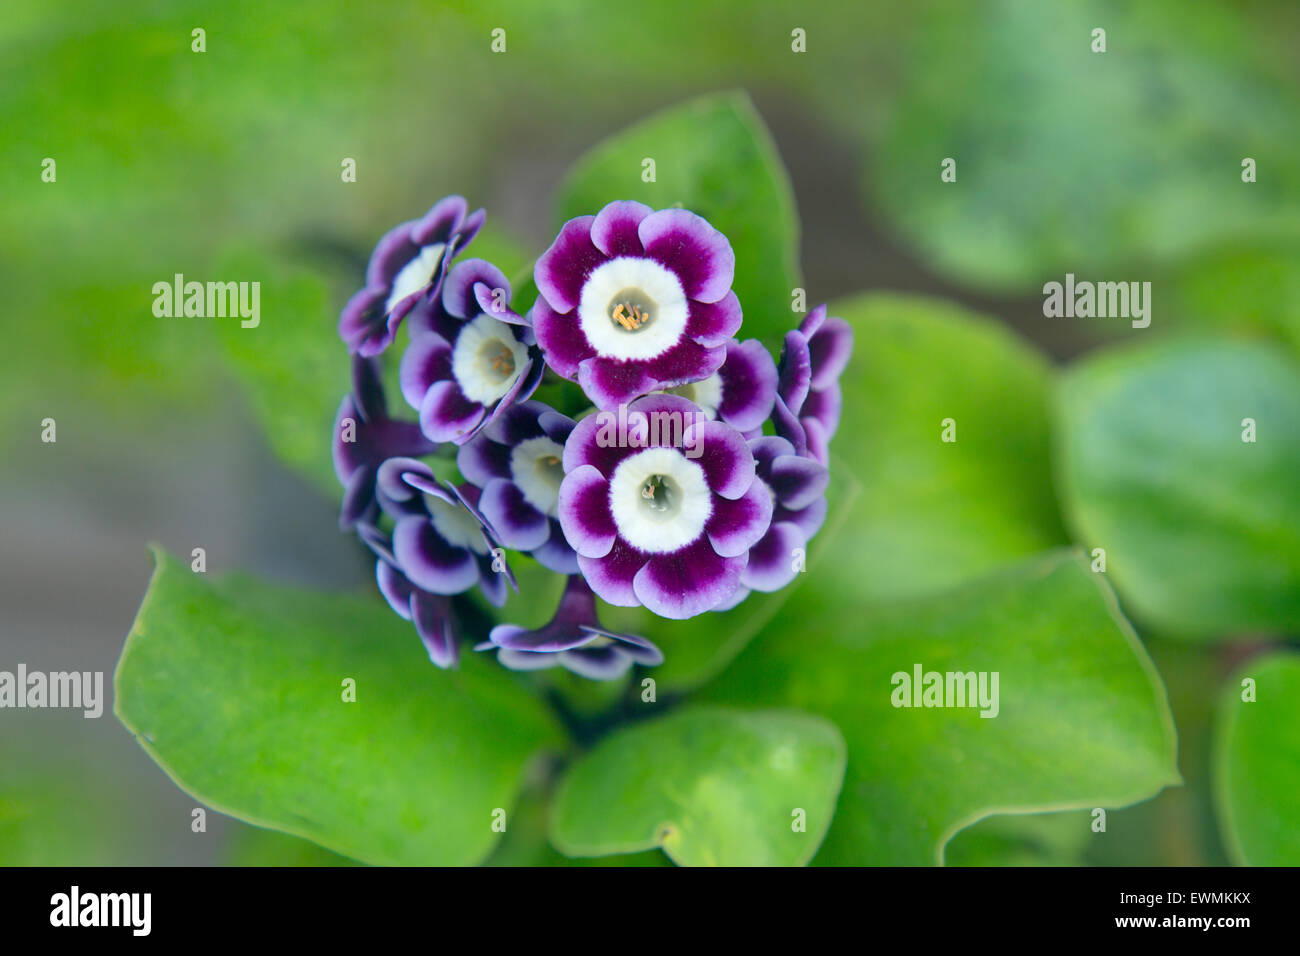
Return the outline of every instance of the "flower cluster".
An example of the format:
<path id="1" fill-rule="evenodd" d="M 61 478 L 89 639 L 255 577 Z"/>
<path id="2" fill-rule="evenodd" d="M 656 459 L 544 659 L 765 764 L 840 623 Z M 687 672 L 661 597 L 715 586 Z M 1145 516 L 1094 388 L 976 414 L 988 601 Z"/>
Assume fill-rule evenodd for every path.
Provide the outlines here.
<path id="1" fill-rule="evenodd" d="M 372 255 L 364 287 L 344 307 L 338 331 L 352 354 L 353 380 L 335 419 L 332 454 L 344 494 L 339 525 L 357 535 L 374 556 L 378 588 L 397 614 L 412 622 L 435 665 L 456 666 L 461 640 L 457 600 L 473 590 L 499 608 L 518 587 L 506 552 L 515 552 L 568 579 L 553 618 L 538 630 L 500 623 L 474 645 L 514 670 L 562 667 L 591 679 L 611 679 L 664 658 L 650 640 L 602 628 L 595 599 L 676 620 L 734 607 L 752 592 L 782 589 L 801 571 L 806 548 L 825 520 L 830 442 L 840 418 L 840 378 L 852 350 L 852 328 L 820 305 L 786 336 L 779 365 L 758 340 L 739 340 L 742 306 L 732 288 L 736 260 L 728 238 L 695 213 L 621 200 L 568 222 L 534 267 L 537 297 L 523 313 L 514 311 L 511 284 L 499 268 L 483 259 L 461 257 L 485 219 L 455 195 L 383 236 Z M 391 417 L 383 385 L 385 356 L 404 321 L 409 334 L 394 368 L 400 395 L 415 413 L 413 422 Z M 533 397 L 544 377 L 556 388 L 579 388 L 592 408 L 575 420 Z"/>

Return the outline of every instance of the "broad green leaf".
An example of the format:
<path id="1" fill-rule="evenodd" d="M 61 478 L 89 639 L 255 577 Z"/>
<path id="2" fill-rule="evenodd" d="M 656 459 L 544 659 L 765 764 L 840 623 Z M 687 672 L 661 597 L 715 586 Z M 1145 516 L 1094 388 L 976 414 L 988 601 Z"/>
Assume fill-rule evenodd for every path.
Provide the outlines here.
<path id="1" fill-rule="evenodd" d="M 564 744 L 552 715 L 508 673 L 489 660 L 467 653 L 459 671 L 446 673 L 431 666 L 412 629 L 381 602 L 277 587 L 243 576 L 210 581 L 160 551 L 156 572 L 121 657 L 115 678 L 117 715 L 155 761 L 187 792 L 210 807 L 243 820 L 305 838 L 353 859 L 376 864 L 469 864 L 484 859 L 495 842 L 492 811 L 510 808 L 530 754 Z M 344 701 L 345 681 L 355 681 L 355 702 Z"/>
<path id="2" fill-rule="evenodd" d="M 782 625 L 767 629 L 703 695 L 707 701 L 752 706 L 786 706 L 824 715 L 841 728 L 848 745 L 848 768 L 835 819 L 817 858 L 818 863 L 915 865 L 942 862 L 945 844 L 957 831 L 987 815 L 1124 806 L 1181 781 L 1175 766 L 1176 737 L 1163 686 L 1140 642 L 1120 615 L 1107 585 L 1077 554 L 1062 551 L 1033 558 L 941 595 L 866 606 L 851 583 L 799 591 L 785 607 Z M 988 706 L 935 708 L 894 706 L 903 675 L 911 676 L 918 665 L 925 672 L 985 675 Z M 999 675 L 995 718 L 992 689 L 993 673 Z"/>
<path id="3" fill-rule="evenodd" d="M 332 852 L 308 840 L 272 830 L 235 824 L 239 828 L 230 836 L 223 861 L 223 865 L 245 867 L 327 867 L 356 866 L 355 862 Z"/>
<path id="4" fill-rule="evenodd" d="M 1266 866 L 1300 866 L 1300 659 L 1295 653 L 1277 652 L 1249 662 L 1224 689 L 1220 704 L 1215 745 L 1215 793 L 1218 813 L 1229 854 L 1238 864 Z M 1253 700 L 1244 700 L 1246 678 L 1253 680 Z"/>
<path id="5" fill-rule="evenodd" d="M 1256 630 L 1287 631 L 1300 626 L 1300 365 L 1281 349 L 1262 343 L 1226 340 L 1187 340 L 1105 351 L 1072 369 L 1063 380 L 1057 401 L 1059 490 L 1067 513 L 1087 548 L 1105 548 L 1108 570 L 1128 608 L 1139 618 L 1177 635 L 1212 636 Z M 1247 441 L 1248 420 L 1254 421 L 1255 441 Z"/>
<path id="6" fill-rule="evenodd" d="M 944 849 L 945 863 L 950 866 L 1076 866 L 1083 864 L 1083 855 L 1091 830 L 1092 817 L 1089 811 L 989 816 L 956 833 Z"/>
<path id="7" fill-rule="evenodd" d="M 630 725 L 609 736 L 568 771 L 557 790 L 551 826 L 552 843 L 569 856 L 600 856 L 640 851 L 659 846 L 680 865 L 802 865 L 814 854 L 829 824 L 844 773 L 845 746 L 838 730 L 826 720 L 790 711 L 746 711 L 712 708 L 691 708 L 651 722 Z"/>
<path id="8" fill-rule="evenodd" d="M 789 180 L 766 127 L 745 94 L 732 93 L 703 97 L 654 116 L 612 137 L 581 159 L 560 192 L 562 220 L 597 212 L 611 200 L 634 199 L 658 209 L 679 205 L 700 215 L 729 237 L 736 257 L 734 288 L 744 312 L 741 338 L 760 338 L 773 347 L 798 319 L 791 311 L 793 289 L 800 286 L 798 263 L 798 220 Z M 655 163 L 655 182 L 643 181 L 643 161 Z"/>
<path id="9" fill-rule="evenodd" d="M 908 60 L 903 85 L 869 159 L 870 193 L 932 264 L 963 281 L 983 286 L 1034 289 L 1068 271 L 1089 279 L 1147 279 L 1154 264 L 1174 262 L 1230 239 L 1296 236 L 1300 210 L 1300 168 L 1289 145 L 1300 139 L 1300 108 L 1279 7 L 1266 12 L 1200 0 L 1151 0 L 1138 4 L 1114 4 L 1105 0 L 1005 1 L 936 8 L 903 46 Z M 1258 160 L 1257 182 L 1241 181 L 1244 157 Z M 956 161 L 956 182 L 941 181 L 941 163 L 948 157 Z M 1106 52 L 1092 52 L 1097 27 L 1106 30 Z"/>
<path id="10" fill-rule="evenodd" d="M 842 532 L 843 543 L 822 575 L 867 601 L 927 593 L 963 582 L 1006 563 L 1066 543 L 1050 481 L 1048 425 L 1049 368 L 1044 358 L 1001 325 L 940 301 L 916 296 L 869 294 L 837 303 L 830 309 L 851 323 L 855 336 L 853 360 L 843 375 L 844 417 L 831 447 L 840 460 L 831 475 L 835 483 L 846 473 L 862 485 Z M 955 442 L 942 441 L 947 418 L 955 424 Z"/>

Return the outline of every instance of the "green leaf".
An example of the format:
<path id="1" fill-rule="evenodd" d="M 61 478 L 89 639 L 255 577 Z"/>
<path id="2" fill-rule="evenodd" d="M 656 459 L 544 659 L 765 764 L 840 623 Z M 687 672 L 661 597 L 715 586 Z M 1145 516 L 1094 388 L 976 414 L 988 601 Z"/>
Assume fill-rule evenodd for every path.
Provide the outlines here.
<path id="1" fill-rule="evenodd" d="M 945 845 L 955 832 L 989 814 L 1123 806 L 1181 781 L 1175 766 L 1176 737 L 1163 686 L 1143 648 L 1118 611 L 1104 580 L 1073 552 L 1041 555 L 962 587 L 926 598 L 865 607 L 852 583 L 800 590 L 784 608 L 782 624 L 767 629 L 703 695 L 708 701 L 751 706 L 789 706 L 828 717 L 844 732 L 850 760 L 838 809 L 817 863 L 913 865 L 942 862 Z M 927 672 L 985 673 L 998 676 L 997 717 L 982 718 L 993 707 L 894 707 L 897 674 L 911 675 L 918 664 Z"/>
<path id="2" fill-rule="evenodd" d="M 828 826 L 844 773 L 845 747 L 839 731 L 826 720 L 794 712 L 758 712 L 693 707 L 652 722 L 633 725 L 612 734 L 568 771 L 557 792 L 551 828 L 552 843 L 569 856 L 598 856 L 633 852 L 660 846 L 680 865 L 802 865 L 814 854 Z M 797 830 L 794 824 L 802 818 L 807 830 Z"/>
<path id="3" fill-rule="evenodd" d="M 310 841 L 272 830 L 238 825 L 238 829 L 230 837 L 222 865 L 244 867 L 344 867 L 358 865 L 353 861 L 333 853 Z"/>
<path id="4" fill-rule="evenodd" d="M 581 159 L 560 191 L 562 220 L 595 213 L 612 200 L 633 199 L 658 209 L 679 205 L 704 217 L 731 240 L 736 259 L 734 287 L 744 312 L 743 337 L 760 339 L 773 348 L 796 320 L 791 310 L 792 290 L 800 286 L 798 263 L 798 221 L 790 182 L 768 131 L 747 96 L 736 92 L 700 98 L 656 115 L 602 143 Z M 655 182 L 643 182 L 643 160 L 655 162 Z"/>
<path id="5" fill-rule="evenodd" d="M 1278 652 L 1250 661 L 1224 689 L 1219 709 L 1219 724 L 1215 739 L 1215 793 L 1218 813 L 1229 854 L 1238 864 L 1265 866 L 1300 866 L 1300 721 L 1300 656 L 1289 652 Z M 1254 700 L 1243 701 L 1243 679 L 1254 680 Z"/>
<path id="6" fill-rule="evenodd" d="M 1287 145 L 1300 140 L 1300 107 L 1275 12 L 1248 12 L 1244 6 L 1170 0 L 1118 5 L 1101 0 L 1071 0 L 1060 3 L 1001 3 L 934 12 L 904 47 L 909 69 L 870 161 L 869 192 L 934 266 L 963 281 L 986 287 L 1034 289 L 1068 271 L 1093 279 L 1137 279 L 1132 270 L 1173 263 L 1231 239 L 1296 236 L 1300 213 L 1300 167 Z M 1258 182 L 1242 182 L 1242 158 L 1259 160 Z M 947 157 L 956 160 L 956 182 L 940 181 L 940 163 Z M 1107 31 L 1107 52 L 1092 52 L 1092 31 L 1100 26 Z"/>
<path id="7" fill-rule="evenodd" d="M 1044 358 L 1000 324 L 938 300 L 915 296 L 869 294 L 838 303 L 830 311 L 850 321 L 855 333 L 854 357 L 843 376 L 844 418 L 831 448 L 842 460 L 832 472 L 832 482 L 844 481 L 846 472 L 863 485 L 842 532 L 847 543 L 823 573 L 839 588 L 853 591 L 865 600 L 925 594 L 957 584 L 1018 559 L 1068 542 L 1051 487 L 1048 423 L 1050 370 Z M 945 419 L 954 420 L 956 442 L 942 441 Z"/>
<path id="8" fill-rule="evenodd" d="M 1082 866 L 1084 849 L 1092 832 L 1092 817 L 1090 811 L 1072 811 L 1063 813 L 1043 813 L 989 816 L 956 833 L 945 848 L 945 864 L 951 866 Z"/>
<path id="9" fill-rule="evenodd" d="M 1283 351 L 1260 342 L 1190 340 L 1111 350 L 1085 361 L 1067 374 L 1058 395 L 1059 441 L 1058 482 L 1068 515 L 1088 548 L 1105 548 L 1109 573 L 1126 604 L 1138 617 L 1172 633 L 1199 637 L 1255 630 L 1289 631 L 1300 627 L 1300 498 L 1295 489 L 1300 470 L 1300 366 Z M 1255 421 L 1256 442 L 1243 441 L 1246 418 Z"/>
<path id="10" fill-rule="evenodd" d="M 410 624 L 397 618 L 382 602 L 276 587 L 242 576 L 211 581 L 159 551 L 157 569 L 122 654 L 115 678 L 117 715 L 155 761 L 187 792 L 208 806 L 251 823 L 300 836 L 353 859 L 376 864 L 472 864 L 484 858 L 495 842 L 491 814 L 511 806 L 528 758 L 540 749 L 560 747 L 564 740 L 553 718 L 513 677 L 490 660 L 467 653 L 458 672 L 444 673 L 430 665 Z M 355 702 L 345 702 L 343 688 L 346 680 L 355 681 Z"/>

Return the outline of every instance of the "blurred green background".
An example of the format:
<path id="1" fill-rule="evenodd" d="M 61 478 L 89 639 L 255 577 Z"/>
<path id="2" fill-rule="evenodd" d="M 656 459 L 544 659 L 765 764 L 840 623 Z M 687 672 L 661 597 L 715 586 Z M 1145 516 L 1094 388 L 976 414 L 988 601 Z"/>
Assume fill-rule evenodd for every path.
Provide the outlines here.
<path id="1" fill-rule="evenodd" d="M 5 364 L 0 379 L 0 605 L 0 669 L 24 660 L 30 668 L 112 670 L 151 570 L 146 540 L 183 555 L 204 546 L 211 571 L 242 569 L 326 589 L 365 587 L 371 568 L 337 530 L 324 438 L 348 376 L 333 324 L 379 234 L 451 191 L 489 209 L 489 229 L 475 251 L 518 273 L 554 236 L 558 191 L 569 168 L 597 142 L 656 111 L 715 90 L 747 91 L 789 172 L 800 221 L 799 257 L 810 303 L 877 291 L 925 294 L 953 305 L 862 305 L 885 323 L 918 311 L 903 340 L 858 336 L 872 378 L 916 393 L 844 429 L 880 435 L 934 395 L 928 384 L 980 354 L 927 327 L 935 314 L 979 312 L 1042 355 L 977 371 L 991 383 L 1015 375 L 1023 394 L 1045 390 L 1048 369 L 1105 347 L 1197 333 L 1266 348 L 1290 376 L 1300 340 L 1300 10 L 1291 2 L 700 3 L 671 0 L 633 7 L 587 0 L 439 3 L 61 3 L 9 0 L 0 25 L 0 276 Z M 209 814 L 207 833 L 191 833 L 189 799 L 150 762 L 107 711 L 98 722 L 60 711 L 0 713 L 0 863 L 313 862 L 325 853 Z M 1156 600 L 1136 621 L 1170 694 L 1184 786 L 1112 815 L 1109 840 L 1086 840 L 1086 813 L 990 819 L 957 836 L 949 862 L 1223 864 L 1232 854 L 1215 819 L 1211 756 L 1217 709 L 1236 667 L 1295 633 L 1295 620 L 1188 636 Z M 866 554 L 936 537 L 967 519 L 971 537 L 1011 527 L 985 554 L 945 554 L 931 583 L 948 586 L 1009 559 L 1079 539 L 1088 501 L 1057 518 L 1044 400 L 1009 414 L 1001 473 L 942 476 L 932 499 L 895 514 L 886 471 L 864 473 Z M 215 320 L 154 318 L 151 286 L 174 275 L 262 281 L 263 339 L 254 343 Z M 1153 282 L 1153 326 L 1137 331 L 1121 321 L 1043 318 L 1041 284 L 1065 276 Z M 866 596 L 891 599 L 926 591 L 903 565 L 879 559 Z M 1298 473 L 1275 511 L 1227 520 L 1227 536 L 1296 515 Z M 1002 481 L 1025 484 L 1008 519 L 986 493 Z M 1143 400 L 1175 404 L 1195 397 L 1177 377 Z M 1295 527 L 1268 542 L 1283 565 L 1294 557 Z M 288 397 L 319 410 L 320 419 L 287 414 Z M 957 158 L 957 183 L 939 183 L 942 158 Z M 57 420 L 57 444 L 39 441 L 44 418 Z M 1107 29 L 1107 52 L 1090 51 L 1093 28 Z M 1257 182 L 1241 182 L 1242 158 L 1257 160 Z M 343 159 L 356 159 L 356 183 L 340 181 Z M 793 29 L 806 30 L 806 53 L 791 50 Z M 56 160 L 57 181 L 41 181 L 44 158 Z M 206 52 L 191 51 L 193 29 L 205 30 Z M 490 50 L 495 28 L 505 29 L 506 52 Z"/>

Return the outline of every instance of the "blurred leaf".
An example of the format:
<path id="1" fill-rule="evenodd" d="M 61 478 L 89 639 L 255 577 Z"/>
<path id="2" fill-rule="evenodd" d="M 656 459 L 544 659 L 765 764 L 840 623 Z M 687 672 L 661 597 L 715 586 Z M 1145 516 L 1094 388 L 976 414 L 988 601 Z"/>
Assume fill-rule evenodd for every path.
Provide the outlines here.
<path id="1" fill-rule="evenodd" d="M 238 829 L 231 836 L 223 863 L 228 866 L 249 867 L 342 867 L 359 865 L 354 861 L 338 855 L 310 841 L 273 830 L 237 825 Z"/>
<path id="2" fill-rule="evenodd" d="M 604 142 L 580 160 L 559 194 L 563 220 L 594 213 L 613 200 L 634 199 L 659 210 L 677 204 L 704 217 L 730 239 L 736 260 L 734 288 L 744 312 L 743 338 L 759 337 L 772 348 L 796 322 L 791 310 L 792 290 L 801 285 L 798 266 L 798 221 L 789 179 L 766 127 L 745 94 L 731 93 L 700 98 L 652 117 Z M 642 182 L 643 159 L 656 161 L 656 182 Z"/>
<path id="3" fill-rule="evenodd" d="M 1215 743 L 1215 784 L 1217 808 L 1229 853 L 1238 864 L 1265 866 L 1300 866 L 1300 723 L 1300 656 L 1284 651 L 1250 661 L 1224 689 L 1219 708 L 1219 725 Z M 1244 677 L 1255 680 L 1255 701 L 1242 700 Z"/>
<path id="4" fill-rule="evenodd" d="M 1064 377 L 1058 398 L 1059 485 L 1068 515 L 1088 548 L 1106 548 L 1107 568 L 1126 604 L 1138 616 L 1176 634 L 1202 636 L 1258 630 L 1286 631 L 1300 626 L 1300 366 L 1280 349 L 1263 343 L 1191 340 L 1104 351 L 1075 367 Z M 1243 442 L 1243 419 L 1256 422 L 1257 442 Z"/>
<path id="5" fill-rule="evenodd" d="M 1289 245 L 1247 244 L 1238 247 L 1216 250 L 1191 261 L 1174 276 L 1175 314 L 1191 323 L 1203 323 L 1210 327 L 1260 329 L 1289 342 L 1293 349 L 1300 352 L 1300 242 Z"/>
<path id="6" fill-rule="evenodd" d="M 569 770 L 557 790 L 550 835 L 555 846 L 570 856 L 601 856 L 660 847 L 680 865 L 801 865 L 813 855 L 828 825 L 844 773 L 844 742 L 836 728 L 825 720 L 794 712 L 752 712 L 693 707 L 652 722 L 632 725 L 615 732 Z M 805 811 L 806 833 L 794 830 L 796 808 Z"/>
<path id="7" fill-rule="evenodd" d="M 1050 370 L 1043 357 L 1002 326 L 944 302 L 923 297 L 870 294 L 837 303 L 830 311 L 849 320 L 855 335 L 854 357 L 843 377 L 843 421 L 831 447 L 842 460 L 831 473 L 834 482 L 847 472 L 862 484 L 834 560 L 816 576 L 868 600 L 925 594 L 966 581 L 1008 562 L 1067 542 L 1051 487 L 1047 409 Z M 943 421 L 950 418 L 956 422 L 956 442 L 942 442 Z"/>
<path id="8" fill-rule="evenodd" d="M 468 654 L 459 672 L 443 673 L 430 666 L 409 623 L 399 620 L 382 602 L 274 587 L 243 576 L 210 582 L 159 551 L 158 566 L 120 660 L 115 678 L 117 715 L 146 750 L 184 790 L 212 808 L 260 826 L 282 830 L 358 860 L 378 864 L 469 864 L 484 859 L 494 843 L 492 811 L 511 807 L 527 758 L 540 748 L 562 746 L 562 734 L 546 710 L 496 663 Z M 344 680 L 355 680 L 356 702 L 341 700 Z"/>
<path id="9" fill-rule="evenodd" d="M 1064 813 L 1039 813 L 989 816 L 956 833 L 946 846 L 944 853 L 946 866 L 1082 866 L 1084 848 L 1092 831 L 1092 816 L 1090 811 L 1073 811 Z"/>
<path id="10" fill-rule="evenodd" d="M 1127 805 L 1178 782 L 1175 733 L 1161 680 L 1104 583 L 1077 554 L 1061 552 L 1040 556 L 944 594 L 870 607 L 849 581 L 832 588 L 803 588 L 786 604 L 781 625 L 768 628 L 702 696 L 724 704 L 795 707 L 829 717 L 843 732 L 848 744 L 848 769 L 835 819 L 816 862 L 835 865 L 917 865 L 942 862 L 945 845 L 955 832 L 987 815 Z M 926 671 L 999 674 L 998 714 L 987 720 L 978 708 L 937 709 L 893 707 L 896 673 L 911 676 L 915 665 Z"/>
<path id="11" fill-rule="evenodd" d="M 1148 279 L 1152 264 L 1171 262 L 1230 239 L 1297 236 L 1300 222 L 1300 168 L 1289 145 L 1300 139 L 1300 105 L 1277 12 L 1197 0 L 1157 0 L 1127 5 L 1098 0 L 1005 0 L 955 9 L 937 5 L 913 33 L 905 79 L 870 162 L 870 193 L 936 268 L 976 286 L 1030 289 L 1070 271 L 1089 279 Z M 1241 182 L 1243 157 L 1259 161 L 1258 182 Z M 940 181 L 940 164 L 946 158 L 956 159 L 956 182 Z M 1092 53 L 1093 29 L 1106 29 L 1107 52 Z"/>

